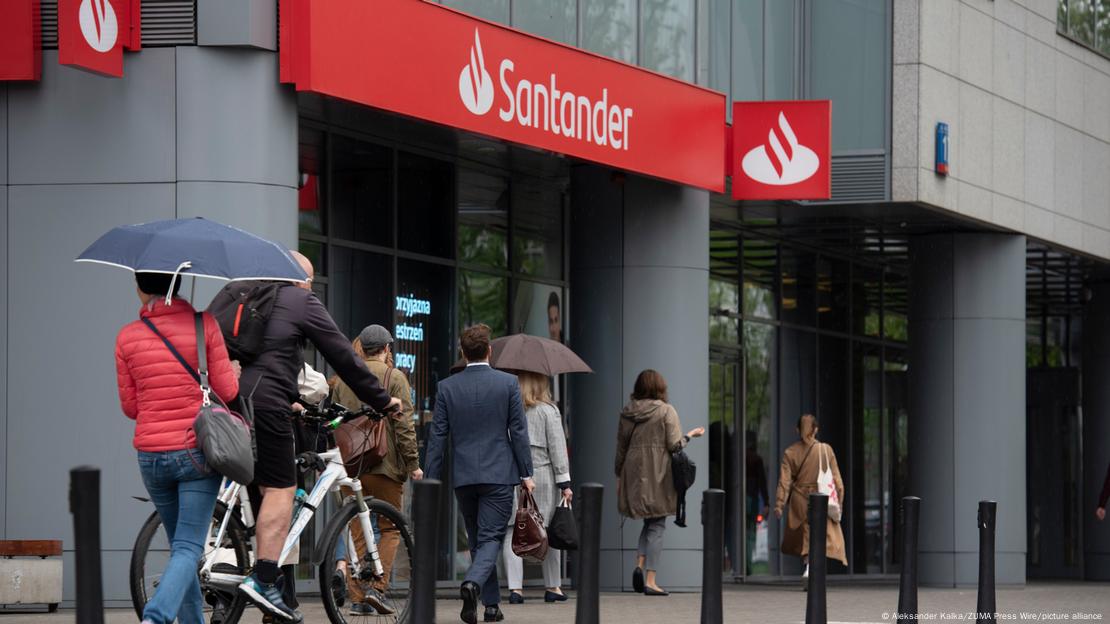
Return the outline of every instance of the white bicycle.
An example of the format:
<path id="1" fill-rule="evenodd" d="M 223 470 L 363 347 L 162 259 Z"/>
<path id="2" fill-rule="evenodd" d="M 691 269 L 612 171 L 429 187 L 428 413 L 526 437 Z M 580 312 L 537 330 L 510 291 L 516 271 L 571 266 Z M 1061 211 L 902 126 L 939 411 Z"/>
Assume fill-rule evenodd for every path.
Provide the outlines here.
<path id="1" fill-rule="evenodd" d="M 408 522 L 400 511 L 384 501 L 363 496 L 361 481 L 348 477 L 345 464 L 332 432 L 344 421 L 364 415 L 382 418 L 368 407 L 354 413 L 334 403 L 326 407 L 309 405 L 295 417 L 326 432 L 329 451 L 321 453 L 305 452 L 298 455 L 297 462 L 302 469 L 315 469 L 321 472 L 293 521 L 279 560 L 284 562 L 296 546 L 301 535 L 331 491 L 340 504 L 321 533 L 310 560 L 318 569 L 321 597 L 330 623 L 347 624 L 342 609 L 347 587 L 335 587 L 332 582 L 342 544 L 345 548 L 346 574 L 379 588 L 386 577 L 389 584 L 380 593 L 391 613 L 382 616 L 388 622 L 409 622 L 413 542 Z M 250 572 L 254 563 L 252 540 L 254 533 L 254 517 L 245 486 L 225 479 L 218 496 L 206 548 L 198 567 L 202 593 L 208 606 L 205 619 L 214 624 L 236 624 L 249 603 L 237 588 Z M 140 530 L 133 549 L 130 568 L 130 581 L 133 606 L 141 619 L 145 604 L 157 587 L 170 555 L 169 543 L 156 510 Z M 387 578 L 380 559 L 377 546 L 381 520 L 390 523 L 400 535 L 399 548 Z M 366 537 L 366 555 L 360 559 L 351 534 L 352 527 Z M 348 488 L 353 493 L 342 500 L 339 487 Z"/>

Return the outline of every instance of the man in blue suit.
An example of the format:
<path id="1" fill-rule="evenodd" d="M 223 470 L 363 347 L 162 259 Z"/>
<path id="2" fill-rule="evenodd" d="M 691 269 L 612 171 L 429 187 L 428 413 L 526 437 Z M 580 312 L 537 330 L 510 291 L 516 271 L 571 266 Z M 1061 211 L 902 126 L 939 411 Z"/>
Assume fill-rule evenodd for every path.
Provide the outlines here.
<path id="1" fill-rule="evenodd" d="M 484 622 L 496 622 L 505 619 L 499 608 L 500 598 L 496 567 L 512 512 L 514 487 L 521 484 L 530 492 L 534 487 L 527 424 L 517 377 L 489 367 L 491 351 L 489 326 L 479 324 L 465 329 L 460 339 L 460 346 L 467 364 L 467 369 L 439 382 L 431 433 L 427 441 L 426 476 L 432 479 L 442 479 L 446 446 L 449 434 L 453 461 L 451 477 L 459 507 L 465 521 L 472 561 L 460 591 L 463 602 L 460 618 L 468 624 L 476 624 L 479 596 L 485 608 Z"/>

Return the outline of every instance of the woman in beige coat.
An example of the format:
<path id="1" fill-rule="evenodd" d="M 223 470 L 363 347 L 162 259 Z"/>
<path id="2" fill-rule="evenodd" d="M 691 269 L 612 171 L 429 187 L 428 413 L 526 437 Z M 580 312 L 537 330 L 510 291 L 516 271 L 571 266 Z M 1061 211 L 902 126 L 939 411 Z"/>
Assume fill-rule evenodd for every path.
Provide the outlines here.
<path id="1" fill-rule="evenodd" d="M 630 401 L 622 411 L 618 428 L 615 469 L 618 480 L 617 500 L 620 513 L 627 517 L 644 520 L 637 551 L 637 566 L 633 574 L 633 590 L 656 597 L 668 595 L 656 583 L 656 568 L 661 550 L 666 517 L 677 513 L 677 497 L 671 471 L 671 453 L 682 449 L 693 438 L 703 435 L 704 428 L 698 427 L 683 435 L 676 410 L 667 401 L 667 387 L 664 378 L 656 371 L 648 369 L 638 375 Z"/>
<path id="2" fill-rule="evenodd" d="M 829 445 L 817 441 L 818 424 L 814 415 L 806 414 L 799 419 L 797 429 L 801 439 L 786 449 L 783 454 L 775 506 L 775 518 L 782 518 L 784 505 L 790 504 L 782 542 L 782 553 L 802 557 L 806 565 L 802 579 L 808 578 L 809 531 L 808 520 L 808 495 L 817 491 L 817 480 L 823 451 L 828 460 L 828 465 L 832 473 L 838 500 L 844 502 L 844 488 L 835 455 Z M 839 522 L 830 517 L 827 522 L 826 555 L 828 559 L 836 559 L 847 565 L 844 538 Z"/>

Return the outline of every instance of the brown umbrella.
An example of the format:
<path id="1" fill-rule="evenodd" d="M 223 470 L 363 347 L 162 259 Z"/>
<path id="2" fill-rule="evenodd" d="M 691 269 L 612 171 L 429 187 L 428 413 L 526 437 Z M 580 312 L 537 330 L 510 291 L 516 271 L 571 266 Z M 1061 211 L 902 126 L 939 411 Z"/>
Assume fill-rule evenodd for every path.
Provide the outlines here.
<path id="1" fill-rule="evenodd" d="M 593 373 L 592 369 L 576 354 L 562 343 L 550 339 L 524 334 L 515 334 L 498 338 L 491 341 L 492 350 L 491 365 L 497 369 L 534 372 L 549 376 L 567 373 L 582 372 Z M 451 369 L 456 372 L 466 367 L 465 360 L 459 360 Z"/>

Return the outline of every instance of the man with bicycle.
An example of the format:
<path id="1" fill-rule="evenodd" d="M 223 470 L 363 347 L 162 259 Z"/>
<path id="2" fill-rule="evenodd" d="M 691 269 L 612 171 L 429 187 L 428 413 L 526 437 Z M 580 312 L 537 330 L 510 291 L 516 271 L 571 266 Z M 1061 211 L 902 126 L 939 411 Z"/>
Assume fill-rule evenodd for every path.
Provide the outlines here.
<path id="1" fill-rule="evenodd" d="M 307 257 L 291 251 L 309 278 L 295 287 L 282 287 L 278 291 L 264 331 L 262 350 L 258 357 L 243 367 L 240 382 L 241 394 L 253 405 L 257 448 L 255 483 L 261 490 L 263 499 L 256 523 L 257 559 L 253 572 L 239 587 L 245 596 L 265 612 L 286 621 L 301 622 L 303 616 L 283 600 L 279 579 L 279 557 L 290 526 L 296 483 L 294 433 L 291 406 L 298 398 L 297 377 L 303 366 L 302 349 L 309 341 L 362 402 L 380 412 L 391 412 L 400 407 L 400 400 L 391 397 L 352 350 L 351 344 L 340 331 L 324 306 L 310 289 L 315 270 Z M 295 583 L 294 579 L 285 579 L 285 583 Z"/>

